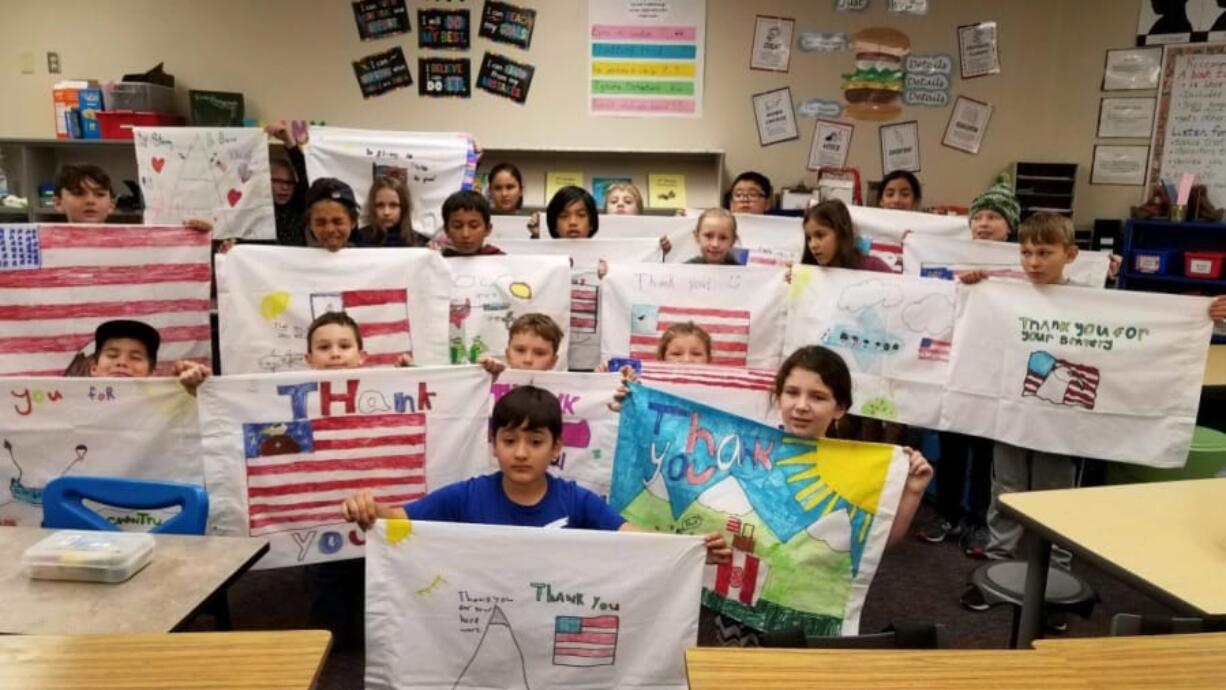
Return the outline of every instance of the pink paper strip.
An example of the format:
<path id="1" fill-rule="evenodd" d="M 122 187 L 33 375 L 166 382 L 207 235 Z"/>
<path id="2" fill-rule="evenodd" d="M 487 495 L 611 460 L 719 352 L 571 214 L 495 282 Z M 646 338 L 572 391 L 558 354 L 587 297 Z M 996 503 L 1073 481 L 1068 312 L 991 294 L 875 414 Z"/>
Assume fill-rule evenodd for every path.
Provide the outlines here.
<path id="1" fill-rule="evenodd" d="M 638 39 L 656 41 L 696 41 L 697 27 L 689 26 L 663 26 L 603 25 L 592 25 L 592 39 L 634 40 Z"/>
<path id="2" fill-rule="evenodd" d="M 593 98 L 591 102 L 593 112 L 656 112 L 689 113 L 695 112 L 695 101 L 691 99 L 654 99 L 632 98 Z"/>

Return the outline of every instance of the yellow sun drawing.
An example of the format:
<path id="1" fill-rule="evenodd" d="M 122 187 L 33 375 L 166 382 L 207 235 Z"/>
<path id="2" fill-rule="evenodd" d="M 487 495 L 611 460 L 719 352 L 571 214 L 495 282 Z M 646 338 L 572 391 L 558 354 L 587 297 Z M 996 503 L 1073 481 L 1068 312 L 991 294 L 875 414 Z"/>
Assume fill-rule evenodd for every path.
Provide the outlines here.
<path id="1" fill-rule="evenodd" d="M 876 515 L 884 481 L 893 455 L 892 445 L 853 443 L 831 439 L 822 439 L 814 450 L 779 461 L 779 465 L 805 466 L 806 468 L 788 476 L 787 483 L 800 485 L 793 498 L 807 511 L 824 504 L 822 512 L 823 516 L 835 509 L 841 499 L 852 506 L 848 511 L 850 520 L 854 522 L 859 512 Z M 862 531 L 871 523 L 865 520 Z"/>

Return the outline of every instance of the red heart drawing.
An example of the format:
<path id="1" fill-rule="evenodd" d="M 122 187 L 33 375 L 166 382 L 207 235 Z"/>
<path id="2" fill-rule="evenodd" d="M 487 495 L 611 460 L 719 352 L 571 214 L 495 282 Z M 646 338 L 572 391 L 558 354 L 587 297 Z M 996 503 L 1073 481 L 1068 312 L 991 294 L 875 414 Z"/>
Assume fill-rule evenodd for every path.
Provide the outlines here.
<path id="1" fill-rule="evenodd" d="M 237 204 L 242 197 L 242 192 L 236 188 L 229 190 L 227 198 L 230 206 L 233 207 Z"/>
<path id="2" fill-rule="evenodd" d="M 156 172 L 160 173 L 164 166 L 165 160 L 164 158 L 157 157 L 153 157 L 151 160 L 152 166 L 155 171 Z"/>

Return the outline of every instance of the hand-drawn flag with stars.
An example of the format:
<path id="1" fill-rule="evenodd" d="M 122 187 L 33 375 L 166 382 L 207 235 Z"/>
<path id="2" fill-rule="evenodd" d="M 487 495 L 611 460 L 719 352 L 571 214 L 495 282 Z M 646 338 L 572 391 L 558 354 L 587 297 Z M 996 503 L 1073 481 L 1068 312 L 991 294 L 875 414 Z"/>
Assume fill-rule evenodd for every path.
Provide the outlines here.
<path id="1" fill-rule="evenodd" d="M 672 306 L 636 304 L 631 309 L 630 357 L 642 360 L 656 360 L 660 336 L 673 324 L 691 322 L 705 330 L 711 337 L 711 364 L 742 367 L 746 367 L 749 342 L 751 313 L 747 310 L 701 307 L 676 307 Z"/>
<path id="2" fill-rule="evenodd" d="M 564 666 L 590 666 L 613 665 L 615 661 L 619 622 L 619 618 L 613 614 L 593 617 L 557 616 L 555 622 L 553 664 Z"/>
<path id="3" fill-rule="evenodd" d="M 1022 393 L 1023 397 L 1033 396 L 1054 404 L 1081 407 L 1088 410 L 1094 410 L 1099 382 L 1099 370 L 1095 367 L 1076 364 L 1043 351 L 1035 351 L 1030 354 Z"/>
<path id="4" fill-rule="evenodd" d="M 157 374 L 169 374 L 176 360 L 187 359 L 206 364 L 211 363 L 210 294 L 210 234 L 175 226 L 27 225 L 0 225 L 0 375 L 60 376 L 78 353 L 93 354 L 95 329 L 104 322 L 117 319 L 140 320 L 155 328 L 161 337 Z"/>
<path id="5" fill-rule="evenodd" d="M 339 504 L 358 490 L 370 491 L 380 503 L 403 504 L 426 494 L 426 418 L 424 413 L 389 413 L 324 417 L 277 423 L 249 423 L 243 425 L 244 447 L 247 460 L 247 489 L 249 524 L 251 536 L 340 522 Z"/>

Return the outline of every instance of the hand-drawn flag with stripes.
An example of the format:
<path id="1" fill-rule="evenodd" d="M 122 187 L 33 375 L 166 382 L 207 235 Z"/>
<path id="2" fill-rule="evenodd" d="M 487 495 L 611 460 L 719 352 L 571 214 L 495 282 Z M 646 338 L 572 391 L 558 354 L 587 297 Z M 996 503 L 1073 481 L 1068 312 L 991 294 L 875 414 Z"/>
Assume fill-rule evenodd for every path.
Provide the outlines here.
<path id="1" fill-rule="evenodd" d="M 140 320 L 156 328 L 161 337 L 157 373 L 168 375 L 179 358 L 207 364 L 211 361 L 211 333 L 209 320 L 211 271 L 209 234 L 180 227 L 134 226 L 31 225 L 0 225 L 0 375 L 60 376 L 77 353 L 92 354 L 95 328 L 107 320 L 122 319 Z"/>
<path id="2" fill-rule="evenodd" d="M 553 655 L 553 664 L 564 666 L 590 666 L 613 665 L 615 661 L 619 622 L 619 618 L 613 614 L 591 617 L 565 616 L 556 616 Z"/>
<path id="3" fill-rule="evenodd" d="M 655 360 L 660 336 L 671 326 L 677 323 L 692 322 L 710 334 L 712 341 L 711 364 L 742 367 L 746 366 L 750 333 L 750 314 L 749 310 L 634 304 L 631 309 L 631 328 L 630 357 L 643 360 Z"/>
<path id="4" fill-rule="evenodd" d="M 949 361 L 950 353 L 952 345 L 950 341 L 937 339 L 929 337 L 922 338 L 919 347 L 918 354 L 919 360 L 944 361 Z"/>
<path id="5" fill-rule="evenodd" d="M 1030 354 L 1021 397 L 1033 396 L 1054 404 L 1081 407 L 1088 410 L 1094 409 L 1100 377 L 1098 368 L 1073 363 L 1067 360 L 1056 357 L 1044 351 L 1035 351 Z"/>
<path id="6" fill-rule="evenodd" d="M 734 600 L 749 606 L 755 605 L 761 595 L 769 567 L 754 554 L 734 548 L 731 561 L 717 566 L 714 570 L 707 568 L 704 572 L 704 586 L 723 598 Z"/>
<path id="7" fill-rule="evenodd" d="M 247 464 L 247 486 L 249 525 L 252 536 L 340 522 L 338 505 L 356 491 L 367 490 L 381 503 L 400 504 L 425 496 L 426 419 L 424 413 L 388 413 L 322 417 L 275 423 L 249 423 L 243 425 L 244 447 Z"/>
<path id="8" fill-rule="evenodd" d="M 311 293 L 312 321 L 323 313 L 344 311 L 358 323 L 367 355 L 366 366 L 394 366 L 399 356 L 412 350 L 409 319 L 407 290 L 403 288 L 393 289 L 372 289 L 317 293 Z"/>
<path id="9" fill-rule="evenodd" d="M 597 333 L 597 313 L 599 288 L 592 277 L 581 275 L 573 275 L 571 286 L 571 333 Z"/>

